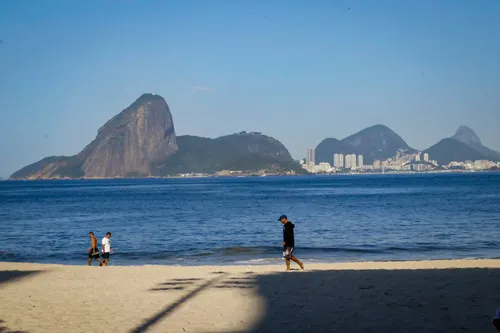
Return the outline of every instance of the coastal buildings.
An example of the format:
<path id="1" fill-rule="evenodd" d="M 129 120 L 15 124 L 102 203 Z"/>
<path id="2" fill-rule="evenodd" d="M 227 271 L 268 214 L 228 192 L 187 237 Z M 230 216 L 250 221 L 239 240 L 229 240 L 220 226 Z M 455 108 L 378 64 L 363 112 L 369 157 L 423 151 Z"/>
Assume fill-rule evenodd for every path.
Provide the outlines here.
<path id="1" fill-rule="evenodd" d="M 334 163 L 334 167 L 340 169 L 340 168 L 344 168 L 344 155 L 342 154 L 336 154 L 338 153 L 334 154 L 334 158 L 333 159 Z"/>
<path id="2" fill-rule="evenodd" d="M 310 148 L 308 148 L 306 154 L 306 164 L 315 163 L 315 150 Z"/>
<path id="3" fill-rule="evenodd" d="M 356 169 L 357 165 L 357 160 L 356 162 L 357 157 L 355 154 L 345 155 L 345 168 L 348 169 Z"/>
<path id="4" fill-rule="evenodd" d="M 445 171 L 459 170 L 468 171 L 500 170 L 500 162 L 494 162 L 485 160 L 469 161 L 454 161 L 446 165 L 439 165 L 437 161 L 431 160 L 431 156 L 427 153 L 422 154 L 421 152 L 409 154 L 402 150 L 397 152 L 395 156 L 384 160 L 375 160 L 372 164 L 364 165 L 364 155 L 349 154 L 345 155 L 336 152 L 333 156 L 333 167 L 330 163 L 322 162 L 317 164 L 311 160 L 315 157 L 314 150 L 308 148 L 308 158 L 304 159 L 301 164 L 303 168 L 312 173 L 319 174 L 344 173 L 388 172 L 414 172 Z"/>
<path id="5" fill-rule="evenodd" d="M 349 154 L 344 156 L 344 155 L 339 153 L 335 153 L 333 156 L 334 168 L 339 169 L 355 169 L 359 168 L 363 169 L 364 167 L 364 159 L 363 155 Z"/>

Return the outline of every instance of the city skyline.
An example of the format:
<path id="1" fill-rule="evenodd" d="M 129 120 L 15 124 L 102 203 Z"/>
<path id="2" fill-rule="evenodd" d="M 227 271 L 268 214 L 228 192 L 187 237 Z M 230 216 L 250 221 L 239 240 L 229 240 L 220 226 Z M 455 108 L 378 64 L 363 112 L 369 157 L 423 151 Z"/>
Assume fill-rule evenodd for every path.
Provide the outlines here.
<path id="1" fill-rule="evenodd" d="M 500 64 L 497 60 L 500 44 L 491 42 L 500 38 L 500 6 L 497 1 L 489 0 L 480 3 L 413 2 L 385 1 L 293 2 L 265 4 L 223 1 L 209 3 L 199 0 L 183 3 L 157 1 L 114 3 L 93 0 L 82 2 L 44 2 L 28 0 L 0 2 L 0 107 L 5 111 L 0 114 L 0 176 L 6 177 L 15 171 L 46 156 L 75 154 L 94 138 L 99 128 L 141 94 L 153 91 L 163 96 L 171 109 L 178 135 L 188 134 L 212 138 L 244 130 L 261 132 L 282 142 L 296 159 L 302 158 L 304 150 L 329 137 L 342 138 L 374 124 L 385 124 L 401 135 L 410 146 L 422 150 L 454 132 L 459 125 L 465 124 L 476 130 L 486 146 L 500 151 L 498 128 L 500 103 L 497 92 L 500 81 Z"/>
<path id="2" fill-rule="evenodd" d="M 500 169 L 500 162 L 494 162 L 489 160 L 459 161 L 453 161 L 445 165 L 440 165 L 437 161 L 429 159 L 432 157 L 427 153 L 418 152 L 408 154 L 402 151 L 398 151 L 395 156 L 382 160 L 376 160 L 370 165 L 364 165 L 363 161 L 364 159 L 363 155 L 335 153 L 333 155 L 333 166 L 328 162 L 310 161 L 303 159 L 301 164 L 304 169 L 313 174 L 320 173 L 326 173 L 324 174 L 343 172 L 373 172 L 389 170 L 399 172 L 406 172 L 410 171 L 417 172 L 422 172 L 438 170 L 443 167 L 446 170 L 461 170 L 478 171 L 487 170 L 493 168 Z M 308 148 L 306 154 L 314 156 L 314 149 Z"/>

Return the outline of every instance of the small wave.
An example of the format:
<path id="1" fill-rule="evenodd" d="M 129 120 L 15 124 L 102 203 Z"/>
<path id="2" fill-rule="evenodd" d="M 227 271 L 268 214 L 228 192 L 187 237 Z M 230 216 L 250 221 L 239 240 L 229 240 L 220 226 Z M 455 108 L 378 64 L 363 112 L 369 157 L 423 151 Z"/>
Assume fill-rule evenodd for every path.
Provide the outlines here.
<path id="1" fill-rule="evenodd" d="M 221 252 L 226 255 L 250 254 L 265 253 L 274 248 L 264 247 L 227 247 L 219 250 L 218 252 Z"/>

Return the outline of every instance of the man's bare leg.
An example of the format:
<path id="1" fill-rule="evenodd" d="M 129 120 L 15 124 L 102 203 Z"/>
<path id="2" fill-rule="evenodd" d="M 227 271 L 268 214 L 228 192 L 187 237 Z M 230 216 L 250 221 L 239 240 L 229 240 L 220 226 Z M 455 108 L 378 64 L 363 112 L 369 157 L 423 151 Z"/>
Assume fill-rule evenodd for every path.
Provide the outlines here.
<path id="1" fill-rule="evenodd" d="M 107 266 L 109 261 L 109 259 L 105 259 L 103 264 L 105 265 L 103 266 Z"/>
<path id="2" fill-rule="evenodd" d="M 290 271 L 290 259 L 287 258 L 285 259 L 286 263 L 286 271 Z"/>
<path id="3" fill-rule="evenodd" d="M 304 266 L 302 262 L 295 257 L 293 256 L 292 255 L 291 260 L 298 264 L 301 269 L 304 270 Z"/>
<path id="4" fill-rule="evenodd" d="M 92 259 L 90 258 L 88 258 L 88 266 L 91 266 L 92 264 Z"/>
<path id="5" fill-rule="evenodd" d="M 99 258 L 96 259 L 99 261 L 101 267 L 102 266 L 106 264 Z"/>

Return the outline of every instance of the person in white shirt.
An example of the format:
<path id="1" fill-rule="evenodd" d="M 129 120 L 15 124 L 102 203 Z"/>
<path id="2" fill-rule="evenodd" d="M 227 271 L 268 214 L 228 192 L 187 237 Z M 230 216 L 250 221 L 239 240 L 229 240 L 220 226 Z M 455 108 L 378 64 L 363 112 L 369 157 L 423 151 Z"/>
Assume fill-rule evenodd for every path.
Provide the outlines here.
<path id="1" fill-rule="evenodd" d="M 105 236 L 102 240 L 102 254 L 103 252 L 102 258 L 104 259 L 104 263 L 103 261 L 104 266 L 107 266 L 109 261 L 111 249 L 111 241 L 110 243 L 111 233 L 109 232 L 107 232 Z"/>

